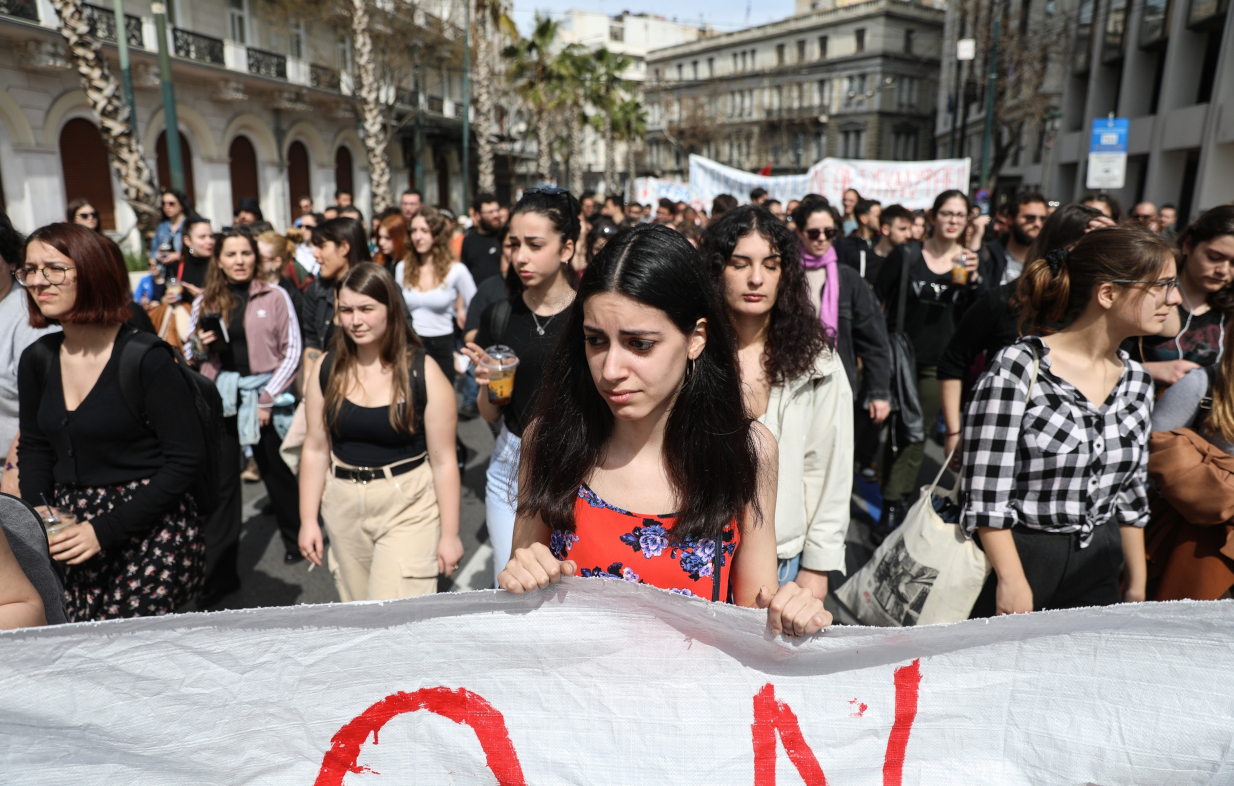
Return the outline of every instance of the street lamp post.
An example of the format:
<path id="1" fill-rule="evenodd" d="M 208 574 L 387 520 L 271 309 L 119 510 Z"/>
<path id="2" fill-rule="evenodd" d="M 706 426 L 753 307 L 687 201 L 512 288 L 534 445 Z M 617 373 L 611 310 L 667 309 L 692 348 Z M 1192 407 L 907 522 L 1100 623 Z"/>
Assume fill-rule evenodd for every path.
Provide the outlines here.
<path id="1" fill-rule="evenodd" d="M 988 181 L 990 164 L 993 129 L 993 121 L 999 49 L 999 41 L 1001 33 L 1001 16 L 996 16 L 994 22 L 987 87 L 981 162 L 981 175 L 980 188 L 985 188 Z"/>
<path id="2" fill-rule="evenodd" d="M 150 5 L 155 24 L 164 112 L 167 155 L 172 188 L 183 192 L 186 187 L 179 135 L 173 82 L 166 36 L 166 8 L 164 2 L 155 2 Z"/>
<path id="3" fill-rule="evenodd" d="M 123 0 L 114 0 L 114 13 L 116 22 L 118 55 L 121 73 L 121 78 L 125 101 L 130 110 L 129 125 L 135 129 L 137 124 L 135 98 L 132 79 L 127 37 L 127 28 Z"/>
<path id="4" fill-rule="evenodd" d="M 462 211 L 469 210 L 470 138 L 469 113 L 470 105 L 470 46 L 471 6 L 472 0 L 465 0 L 465 12 L 463 66 L 463 95 L 462 130 Z"/>

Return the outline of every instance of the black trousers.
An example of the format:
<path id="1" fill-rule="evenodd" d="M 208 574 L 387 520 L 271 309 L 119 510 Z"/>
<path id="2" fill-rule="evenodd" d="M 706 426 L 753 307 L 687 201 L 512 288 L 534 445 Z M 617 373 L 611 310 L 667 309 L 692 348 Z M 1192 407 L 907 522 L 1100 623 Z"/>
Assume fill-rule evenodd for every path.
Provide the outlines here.
<path id="1" fill-rule="evenodd" d="M 262 475 L 262 479 L 275 510 L 275 515 L 285 549 L 289 553 L 298 555 L 299 511 L 299 500 L 298 481 L 278 452 L 282 442 L 274 425 L 270 424 L 261 428 L 259 444 L 252 446 L 254 457 Z"/>
<path id="2" fill-rule="evenodd" d="M 220 496 L 219 506 L 207 521 L 204 530 L 206 551 L 204 595 L 227 594 L 240 586 L 237 561 L 242 521 L 241 473 L 243 464 L 236 417 L 223 419 L 224 429 L 221 437 Z"/>
<path id="3" fill-rule="evenodd" d="M 449 382 L 453 384 L 456 375 L 453 360 L 454 338 L 453 334 L 448 334 L 443 336 L 431 337 L 420 336 L 420 340 L 424 345 L 426 354 L 435 360 Z"/>
<path id="4" fill-rule="evenodd" d="M 1017 527 L 1011 530 L 1033 597 L 1034 611 L 1113 605 L 1120 601 L 1120 579 L 1124 564 L 1121 536 L 1117 522 L 1108 521 L 1095 528 L 1092 541 L 1087 548 L 1080 548 L 1078 534 L 1062 534 Z M 991 573 L 970 614 L 970 618 L 993 617 L 996 611 L 997 573 Z"/>

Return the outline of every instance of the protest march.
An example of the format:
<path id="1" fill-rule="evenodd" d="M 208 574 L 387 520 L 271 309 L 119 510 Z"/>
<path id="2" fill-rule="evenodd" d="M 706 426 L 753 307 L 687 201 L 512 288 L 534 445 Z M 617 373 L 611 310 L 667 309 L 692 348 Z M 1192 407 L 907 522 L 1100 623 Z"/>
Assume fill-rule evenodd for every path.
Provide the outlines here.
<path id="1" fill-rule="evenodd" d="M 292 225 L 276 229 L 248 202 L 222 221 L 198 213 L 185 193 L 166 189 L 140 274 L 128 276 L 121 247 L 92 223 L 89 203 L 26 234 L 0 220 L 1 438 L 7 451 L 0 492 L 0 770 L 4 783 L 466 783 L 1037 784 L 1222 783 L 1230 776 L 1234 607 L 1234 356 L 1223 355 L 1234 293 L 1234 206 L 1218 205 L 1174 225 L 1150 202 L 1125 217 L 1107 195 L 1063 204 L 1031 191 L 991 204 L 969 197 L 969 159 L 897 162 L 824 158 L 802 175 L 757 176 L 694 155 L 689 183 L 641 178 L 626 196 L 530 185 L 509 202 L 480 191 L 462 219 L 411 190 L 368 222 L 346 193 L 320 213 L 309 199 Z M 333 602 L 295 605 L 262 588 L 250 552 L 256 515 L 266 517 L 273 561 L 305 582 L 316 573 Z"/>

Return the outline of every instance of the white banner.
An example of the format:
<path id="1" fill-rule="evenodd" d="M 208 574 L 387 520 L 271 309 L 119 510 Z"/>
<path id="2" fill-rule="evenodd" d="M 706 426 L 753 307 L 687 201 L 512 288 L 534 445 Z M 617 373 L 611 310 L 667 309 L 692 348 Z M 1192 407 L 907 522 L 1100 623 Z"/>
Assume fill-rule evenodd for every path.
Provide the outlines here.
<path id="1" fill-rule="evenodd" d="M 902 629 L 834 628 L 799 644 L 767 637 L 764 612 L 717 605 L 615 580 L 575 579 L 524 597 L 489 591 L 380 603 L 278 608 L 64 626 L 0 634 L 0 780 L 7 786 L 31 784 L 362 784 L 366 783 L 629 784 L 830 784 L 834 786 L 922 784 L 1228 784 L 1234 781 L 1234 602 L 1139 604 Z"/>
<path id="2" fill-rule="evenodd" d="M 634 179 L 634 201 L 645 205 L 650 204 L 654 210 L 659 199 L 666 198 L 674 202 L 690 202 L 689 185 L 674 179 L 664 179 L 652 177 L 644 177 Z"/>
<path id="3" fill-rule="evenodd" d="M 799 199 L 807 193 L 817 193 L 826 197 L 839 208 L 845 189 L 854 188 L 864 197 L 878 200 L 885 206 L 898 203 L 910 209 L 930 208 L 937 194 L 952 189 L 968 192 L 970 162 L 968 158 L 909 162 L 893 161 L 853 160 L 826 158 L 812 166 L 805 175 L 766 177 L 731 168 L 694 154 L 690 158 L 690 182 L 691 198 L 710 209 L 711 202 L 719 194 L 728 193 L 747 203 L 750 191 L 757 187 L 765 188 L 772 197 L 786 203 L 791 199 Z"/>

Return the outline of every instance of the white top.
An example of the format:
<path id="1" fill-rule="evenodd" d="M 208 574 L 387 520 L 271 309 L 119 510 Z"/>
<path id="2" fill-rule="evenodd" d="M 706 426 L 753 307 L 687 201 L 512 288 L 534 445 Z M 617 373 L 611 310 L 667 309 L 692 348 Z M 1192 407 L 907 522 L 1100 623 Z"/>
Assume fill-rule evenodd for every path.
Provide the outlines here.
<path id="1" fill-rule="evenodd" d="M 775 519 L 778 558 L 788 559 L 801 554 L 800 567 L 818 571 L 845 571 L 845 538 L 848 531 L 853 467 L 853 395 L 844 369 L 836 352 L 821 352 L 811 373 L 771 389 L 767 412 L 758 419 L 777 439 L 779 472 Z"/>
<path id="2" fill-rule="evenodd" d="M 18 431 L 18 416 L 19 412 L 17 374 L 21 354 L 36 340 L 47 333 L 60 331 L 58 325 L 40 329 L 30 327 L 28 320 L 28 300 L 25 290 L 14 281 L 9 292 L 0 302 L 0 447 L 0 472 L 4 466 L 3 454 L 7 453 Z"/>
<path id="3" fill-rule="evenodd" d="M 404 285 L 405 262 L 399 261 L 395 268 L 394 277 L 401 287 L 407 308 L 411 315 L 415 332 L 422 337 L 439 337 L 452 334 L 454 329 L 453 322 L 455 315 L 454 305 L 458 296 L 462 296 L 464 308 L 468 307 L 478 288 L 466 266 L 458 262 L 452 264 L 443 283 L 433 290 L 422 292 Z"/>

